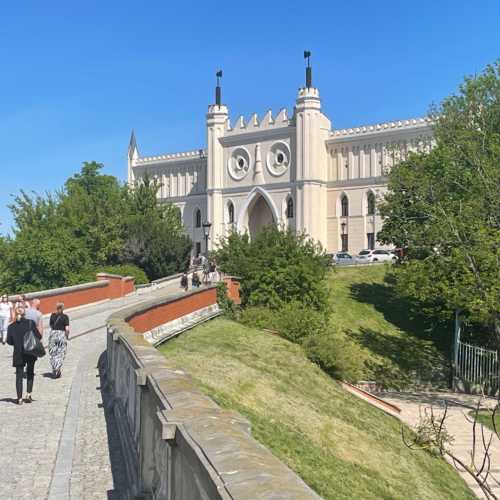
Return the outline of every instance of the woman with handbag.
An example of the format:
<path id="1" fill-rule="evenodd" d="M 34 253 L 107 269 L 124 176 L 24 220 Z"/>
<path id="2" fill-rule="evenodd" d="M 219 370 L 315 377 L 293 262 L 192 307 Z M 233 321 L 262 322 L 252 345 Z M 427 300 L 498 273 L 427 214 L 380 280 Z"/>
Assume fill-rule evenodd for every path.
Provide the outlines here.
<path id="1" fill-rule="evenodd" d="M 25 340 L 29 342 L 33 348 L 41 346 L 41 341 L 42 336 L 33 321 L 25 318 L 25 308 L 19 305 L 15 310 L 15 321 L 8 326 L 7 343 L 14 347 L 13 354 L 13 365 L 16 369 L 16 380 L 17 404 L 21 405 L 23 402 L 22 396 L 23 390 L 23 383 L 24 367 L 27 366 L 27 392 L 25 400 L 28 404 L 32 402 L 32 394 L 34 379 L 34 366 L 38 356 L 30 353 L 36 351 L 26 351 L 25 346 Z M 36 341 L 38 338 L 38 346 Z M 44 355 L 40 351 L 40 355 Z"/>
<path id="2" fill-rule="evenodd" d="M 66 353 L 67 345 L 67 341 L 69 334 L 69 319 L 67 315 L 63 313 L 64 309 L 64 304 L 60 302 L 56 306 L 56 312 L 51 314 L 49 322 L 51 331 L 50 332 L 48 347 L 50 358 L 50 362 L 52 369 L 54 378 L 60 378 L 63 363 Z"/>

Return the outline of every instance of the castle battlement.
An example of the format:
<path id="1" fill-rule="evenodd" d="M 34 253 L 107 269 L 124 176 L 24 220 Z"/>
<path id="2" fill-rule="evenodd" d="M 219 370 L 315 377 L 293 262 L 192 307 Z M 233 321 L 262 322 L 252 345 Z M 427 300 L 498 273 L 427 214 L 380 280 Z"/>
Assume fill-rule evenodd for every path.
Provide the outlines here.
<path id="1" fill-rule="evenodd" d="M 337 139 L 347 137 L 359 136 L 365 134 L 382 133 L 387 132 L 392 130 L 428 128 L 433 124 L 433 120 L 428 117 L 419 117 L 421 118 L 416 118 L 382 123 L 362 126 L 344 129 L 333 130 L 330 135 L 330 139 Z"/>
<path id="2" fill-rule="evenodd" d="M 151 164 L 151 163 L 171 161 L 172 162 L 177 161 L 197 159 L 204 160 L 206 157 L 207 152 L 206 149 L 199 149 L 197 150 L 166 154 L 155 156 L 144 157 L 140 157 L 134 161 L 135 165 Z"/>
<path id="3" fill-rule="evenodd" d="M 259 120 L 257 113 L 251 115 L 248 121 L 245 121 L 244 117 L 241 115 L 237 118 L 232 126 L 228 118 L 225 134 L 228 136 L 257 131 L 261 131 L 290 126 L 290 121 L 286 108 L 282 108 L 274 118 L 271 109 L 267 111 L 261 120 Z"/>

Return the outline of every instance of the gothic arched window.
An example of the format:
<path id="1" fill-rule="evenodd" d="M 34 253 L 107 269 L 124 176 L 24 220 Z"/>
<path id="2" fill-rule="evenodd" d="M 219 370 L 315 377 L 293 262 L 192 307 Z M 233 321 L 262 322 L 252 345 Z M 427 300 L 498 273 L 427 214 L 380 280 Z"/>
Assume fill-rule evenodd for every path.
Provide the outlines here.
<path id="1" fill-rule="evenodd" d="M 201 226 L 201 211 L 198 209 L 196 209 L 195 214 L 195 226 L 196 228 L 200 228 Z"/>
<path id="2" fill-rule="evenodd" d="M 288 219 L 290 219 L 294 217 L 294 207 L 293 198 L 291 197 L 290 196 L 287 200 L 286 211 L 286 215 Z"/>
<path id="3" fill-rule="evenodd" d="M 234 206 L 232 202 L 229 202 L 227 207 L 228 213 L 228 220 L 229 224 L 234 224 Z"/>
<path id="4" fill-rule="evenodd" d="M 374 215 L 375 213 L 375 197 L 374 193 L 370 191 L 367 195 L 367 215 Z"/>
<path id="5" fill-rule="evenodd" d="M 347 196 L 344 194 L 341 199 L 341 213 L 342 217 L 346 217 L 349 216 L 349 202 Z"/>

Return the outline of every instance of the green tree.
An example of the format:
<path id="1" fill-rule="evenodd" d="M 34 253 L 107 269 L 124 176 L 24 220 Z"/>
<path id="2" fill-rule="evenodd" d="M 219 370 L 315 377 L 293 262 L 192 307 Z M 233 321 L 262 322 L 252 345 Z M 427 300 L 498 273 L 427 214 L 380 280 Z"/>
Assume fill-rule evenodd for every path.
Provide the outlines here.
<path id="1" fill-rule="evenodd" d="M 145 175 L 143 179 L 135 185 L 133 189 L 129 190 L 127 199 L 128 209 L 128 215 L 125 230 L 126 235 L 121 258 L 123 262 L 132 262 L 142 268 L 147 274 L 148 278 L 152 280 L 188 269 L 192 243 L 190 239 L 184 232 L 179 208 L 171 204 L 158 204 L 157 197 L 158 190 L 161 186 L 157 180 Z"/>
<path id="2" fill-rule="evenodd" d="M 450 317 L 453 311 L 458 309 L 473 320 L 490 325 L 500 349 L 500 322 L 498 318 L 500 294 L 500 63 L 488 66 L 480 76 L 465 79 L 457 94 L 448 98 L 432 112 L 436 145 L 430 153 L 411 154 L 408 159 L 395 166 L 389 174 L 389 191 L 380 207 L 381 215 L 386 219 L 379 237 L 382 241 L 407 249 L 406 259 L 395 273 L 401 292 Z"/>
<path id="3" fill-rule="evenodd" d="M 260 230 L 254 238 L 250 239 L 248 235 L 234 232 L 222 240 L 214 256 L 224 273 L 236 275 L 242 278 L 240 291 L 243 305 L 257 306 L 261 305 L 276 309 L 294 301 L 318 311 L 325 311 L 328 306 L 328 290 L 326 281 L 327 265 L 328 260 L 320 246 L 303 234 L 279 229 L 273 225 Z"/>

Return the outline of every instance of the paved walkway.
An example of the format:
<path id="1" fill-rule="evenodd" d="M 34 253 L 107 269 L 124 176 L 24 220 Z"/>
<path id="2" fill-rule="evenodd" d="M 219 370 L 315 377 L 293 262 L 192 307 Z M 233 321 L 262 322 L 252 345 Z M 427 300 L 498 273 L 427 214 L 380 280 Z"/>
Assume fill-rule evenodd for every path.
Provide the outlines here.
<path id="1" fill-rule="evenodd" d="M 43 500 L 76 499 L 121 499 L 120 489 L 126 482 L 120 447 L 112 415 L 106 405 L 107 394 L 101 390 L 101 375 L 99 367 L 103 361 L 106 345 L 105 323 L 108 316 L 115 310 L 153 295 L 171 293 L 179 290 L 176 285 L 145 295 L 129 297 L 79 309 L 69 313 L 71 324 L 71 337 L 61 379 L 52 379 L 47 355 L 35 364 L 34 403 L 20 406 L 15 404 L 15 373 L 12 367 L 12 347 L 0 345 L 0 485 L 0 500 L 17 499 Z"/>
<path id="2" fill-rule="evenodd" d="M 433 407 L 436 416 L 442 415 L 446 400 L 448 407 L 448 412 L 446 420 L 446 429 L 454 438 L 452 449 L 456 456 L 467 464 L 471 465 L 471 452 L 473 448 L 473 424 L 464 416 L 469 414 L 471 408 L 475 408 L 478 401 L 478 396 L 462 394 L 438 392 L 436 393 L 383 393 L 379 395 L 385 400 L 398 406 L 401 410 L 401 419 L 413 428 L 417 424 L 425 408 Z M 500 482 L 500 440 L 493 436 L 491 450 L 491 474 Z M 461 472 L 462 477 L 479 498 L 486 498 L 477 484 L 471 476 L 465 472 Z M 476 435 L 477 442 L 476 449 L 476 466 L 481 467 L 481 461 L 484 455 L 482 444 L 481 430 L 477 428 Z M 495 495 L 500 499 L 500 487 L 493 479 L 487 482 L 492 486 Z M 496 401 L 490 398 L 482 402 L 484 406 L 493 407 Z M 493 432 L 484 427 L 486 443 Z"/>

